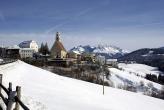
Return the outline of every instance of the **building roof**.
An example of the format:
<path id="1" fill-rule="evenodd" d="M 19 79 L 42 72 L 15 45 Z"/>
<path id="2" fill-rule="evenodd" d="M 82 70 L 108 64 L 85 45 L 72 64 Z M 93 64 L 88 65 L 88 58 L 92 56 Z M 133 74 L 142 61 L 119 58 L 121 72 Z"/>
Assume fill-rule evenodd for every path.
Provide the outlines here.
<path id="1" fill-rule="evenodd" d="M 55 51 L 57 49 L 61 51 L 61 50 L 66 51 L 66 50 L 63 45 L 60 41 L 55 41 L 55 42 L 52 47 L 51 51 Z"/>
<path id="2" fill-rule="evenodd" d="M 34 49 L 30 48 L 21 48 L 21 50 L 29 50 L 34 51 Z"/>
<path id="3" fill-rule="evenodd" d="M 73 53 L 79 55 L 80 55 L 82 54 L 78 51 L 71 51 L 68 53 Z"/>
<path id="4" fill-rule="evenodd" d="M 22 48 L 30 48 L 30 43 L 35 42 L 37 41 L 31 40 L 27 40 L 29 41 L 24 41 L 19 44 L 19 47 Z"/>
<path id="5" fill-rule="evenodd" d="M 16 45 L 14 45 L 7 48 L 8 49 L 20 49 L 20 47 Z"/>
<path id="6" fill-rule="evenodd" d="M 107 59 L 107 61 L 112 62 L 117 62 L 117 59 Z"/>

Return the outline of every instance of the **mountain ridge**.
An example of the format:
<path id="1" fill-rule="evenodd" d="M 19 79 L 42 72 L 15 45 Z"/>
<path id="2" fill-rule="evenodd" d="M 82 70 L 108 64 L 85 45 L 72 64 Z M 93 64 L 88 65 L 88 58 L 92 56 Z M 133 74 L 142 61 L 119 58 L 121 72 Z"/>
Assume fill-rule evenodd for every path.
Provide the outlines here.
<path id="1" fill-rule="evenodd" d="M 130 52 L 126 50 L 124 50 L 116 46 L 110 45 L 104 45 L 100 44 L 96 46 L 84 45 L 85 46 L 80 45 L 76 47 L 72 47 L 74 48 L 70 49 L 70 52 L 79 53 L 77 54 L 88 53 L 93 53 L 97 55 L 102 55 L 106 57 L 107 58 L 118 58 Z"/>
<path id="2" fill-rule="evenodd" d="M 118 59 L 120 61 L 137 61 L 135 62 L 145 64 L 147 65 L 157 67 L 162 71 L 164 71 L 164 48 L 162 47 L 160 48 L 145 48 L 136 50 L 123 56 Z"/>

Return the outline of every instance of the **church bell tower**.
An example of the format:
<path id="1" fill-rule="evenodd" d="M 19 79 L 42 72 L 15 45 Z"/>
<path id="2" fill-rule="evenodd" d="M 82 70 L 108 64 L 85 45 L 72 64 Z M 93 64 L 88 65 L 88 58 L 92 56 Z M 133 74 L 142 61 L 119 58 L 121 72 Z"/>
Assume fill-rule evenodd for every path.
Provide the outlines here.
<path id="1" fill-rule="evenodd" d="M 60 41 L 60 33 L 58 31 L 56 34 L 56 41 Z"/>

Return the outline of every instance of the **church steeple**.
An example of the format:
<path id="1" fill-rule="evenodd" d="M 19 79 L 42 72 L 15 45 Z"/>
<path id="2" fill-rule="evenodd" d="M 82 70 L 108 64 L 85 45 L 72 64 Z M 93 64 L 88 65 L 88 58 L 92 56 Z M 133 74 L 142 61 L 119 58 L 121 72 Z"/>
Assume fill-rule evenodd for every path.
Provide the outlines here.
<path id="1" fill-rule="evenodd" d="M 60 41 L 60 33 L 58 31 L 56 34 L 56 41 Z"/>
<path id="2" fill-rule="evenodd" d="M 62 43 L 60 40 L 60 34 L 58 31 L 56 34 L 56 40 L 53 45 L 51 49 L 51 50 L 50 54 L 51 58 L 66 58 L 67 52 Z"/>

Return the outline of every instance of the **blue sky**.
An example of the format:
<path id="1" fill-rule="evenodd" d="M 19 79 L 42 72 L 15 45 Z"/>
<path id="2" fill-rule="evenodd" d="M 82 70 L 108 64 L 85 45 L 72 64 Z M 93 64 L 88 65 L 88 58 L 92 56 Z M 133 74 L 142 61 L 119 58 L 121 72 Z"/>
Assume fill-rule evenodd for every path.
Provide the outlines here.
<path id="1" fill-rule="evenodd" d="M 150 48 L 155 47 L 159 47 L 164 46 L 164 0 L 0 0 L 0 45 L 12 45 L 17 44 L 22 41 L 31 39 L 35 40 L 39 43 L 43 42 L 47 42 L 51 48 L 53 42 L 55 38 L 55 34 L 57 31 L 61 32 L 61 37 L 63 42 L 67 49 L 78 45 L 82 45 L 91 44 L 89 45 L 106 44 L 115 45 L 125 49 L 132 50 L 149 47 Z"/>

